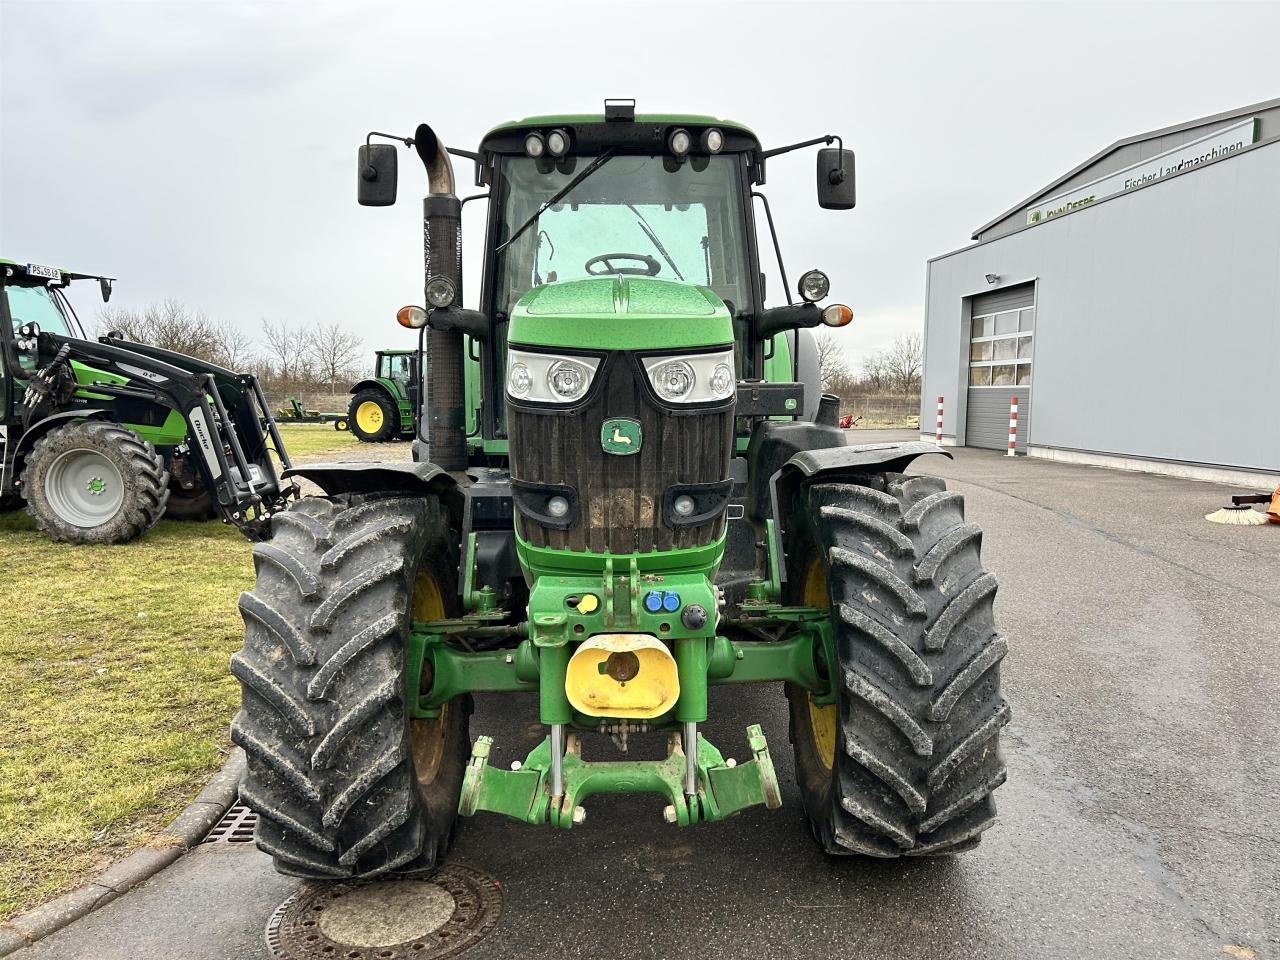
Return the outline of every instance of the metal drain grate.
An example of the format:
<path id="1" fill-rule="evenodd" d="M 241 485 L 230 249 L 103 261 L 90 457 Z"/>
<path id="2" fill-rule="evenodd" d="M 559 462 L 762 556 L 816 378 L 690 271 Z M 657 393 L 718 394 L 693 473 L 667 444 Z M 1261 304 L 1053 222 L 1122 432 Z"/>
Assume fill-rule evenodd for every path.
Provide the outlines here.
<path id="1" fill-rule="evenodd" d="M 235 803 L 227 811 L 218 823 L 211 829 L 202 842 L 207 843 L 244 843 L 253 841 L 257 818 L 257 813 L 239 803 Z"/>
<path id="2" fill-rule="evenodd" d="M 355 883 L 307 884 L 277 908 L 266 927 L 266 942 L 271 957 L 280 960 L 439 960 L 465 952 L 489 934 L 497 924 L 503 910 L 503 895 L 499 881 L 478 870 L 452 862 L 423 877 Z"/>

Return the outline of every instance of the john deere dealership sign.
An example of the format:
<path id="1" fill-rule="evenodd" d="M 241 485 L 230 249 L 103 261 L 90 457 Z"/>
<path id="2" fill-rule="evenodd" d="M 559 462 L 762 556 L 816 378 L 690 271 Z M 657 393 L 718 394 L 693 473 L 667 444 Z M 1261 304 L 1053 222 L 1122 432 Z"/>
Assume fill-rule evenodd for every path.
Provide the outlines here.
<path id="1" fill-rule="evenodd" d="M 1034 224 L 1074 210 L 1110 196 L 1143 186 L 1165 177 L 1233 153 L 1257 141 L 1260 125 L 1254 117 L 1218 130 L 1198 139 L 1105 176 L 1086 185 L 1043 201 L 1027 212 L 1027 224 Z"/>

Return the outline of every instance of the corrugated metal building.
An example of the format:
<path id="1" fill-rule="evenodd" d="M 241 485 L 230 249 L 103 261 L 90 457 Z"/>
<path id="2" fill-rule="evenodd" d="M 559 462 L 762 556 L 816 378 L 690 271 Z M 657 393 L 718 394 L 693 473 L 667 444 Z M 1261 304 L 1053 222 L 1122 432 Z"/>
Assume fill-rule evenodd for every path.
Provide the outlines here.
<path id="1" fill-rule="evenodd" d="M 928 261 L 921 432 L 934 425 L 937 397 L 944 397 L 944 443 L 1007 449 L 1011 397 L 1019 397 L 1018 450 L 1038 456 L 1238 482 L 1266 481 L 1280 470 L 1280 117 L 1279 99 L 1118 141 L 976 231 L 973 244 Z"/>

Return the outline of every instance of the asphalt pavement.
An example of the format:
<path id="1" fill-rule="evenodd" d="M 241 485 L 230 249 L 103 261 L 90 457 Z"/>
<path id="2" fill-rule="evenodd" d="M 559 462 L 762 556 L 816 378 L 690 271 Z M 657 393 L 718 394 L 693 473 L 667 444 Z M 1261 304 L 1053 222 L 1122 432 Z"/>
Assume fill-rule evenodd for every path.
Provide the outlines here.
<path id="1" fill-rule="evenodd" d="M 1219 527 L 1201 519 L 1233 491 L 1215 485 L 960 450 L 954 462 L 931 456 L 917 462 L 917 471 L 941 474 L 966 496 L 968 518 L 984 527 L 983 561 L 1001 582 L 996 619 L 1011 644 L 1002 679 L 1015 716 L 1002 741 L 1010 778 L 997 793 L 999 820 L 976 851 L 945 860 L 887 862 L 825 858 L 809 838 L 793 780 L 784 701 L 779 686 L 713 687 L 707 735 L 727 754 L 746 759 L 745 726 L 762 722 L 783 786 L 783 809 L 748 811 L 729 821 L 683 829 L 664 824 L 658 797 L 591 797 L 584 827 L 557 833 L 484 814 L 463 822 L 452 857 L 499 877 L 506 896 L 504 916 L 490 937 L 465 954 L 468 959 L 737 957 L 908 958 L 1280 958 L 1280 745 L 1280 527 Z M 275 907 L 299 887 L 248 844 L 201 846 L 139 888 L 20 954 L 31 960 L 261 960 L 264 926 Z M 470 731 L 495 737 L 497 764 L 520 757 L 542 736 L 533 697 L 482 699 Z M 633 741 L 632 751 L 660 749 L 656 741 Z"/>

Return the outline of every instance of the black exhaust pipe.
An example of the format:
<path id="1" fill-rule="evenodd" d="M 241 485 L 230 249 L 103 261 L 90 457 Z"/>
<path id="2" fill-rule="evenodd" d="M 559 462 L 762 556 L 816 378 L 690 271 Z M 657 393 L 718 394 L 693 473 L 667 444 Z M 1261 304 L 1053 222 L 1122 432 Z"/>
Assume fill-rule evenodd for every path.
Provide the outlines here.
<path id="1" fill-rule="evenodd" d="M 425 418 L 422 425 L 427 445 L 427 459 L 445 471 L 464 471 L 467 466 L 464 401 L 464 345 L 462 332 L 457 328 L 442 330 L 429 328 L 426 337 L 427 373 Z M 427 124 L 420 124 L 415 132 L 414 145 L 425 166 L 428 178 L 429 195 L 424 200 L 424 283 L 443 276 L 452 282 L 455 294 L 452 306 L 462 303 L 461 203 L 455 192 L 453 170 L 445 147 Z"/>

